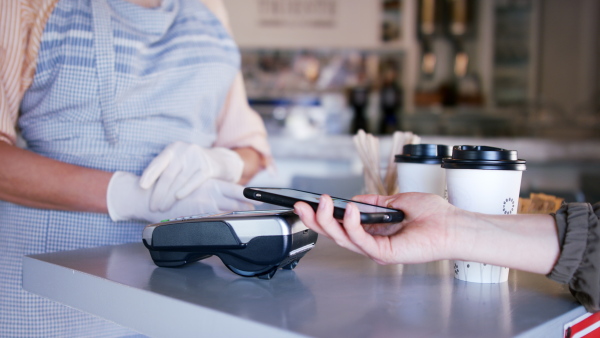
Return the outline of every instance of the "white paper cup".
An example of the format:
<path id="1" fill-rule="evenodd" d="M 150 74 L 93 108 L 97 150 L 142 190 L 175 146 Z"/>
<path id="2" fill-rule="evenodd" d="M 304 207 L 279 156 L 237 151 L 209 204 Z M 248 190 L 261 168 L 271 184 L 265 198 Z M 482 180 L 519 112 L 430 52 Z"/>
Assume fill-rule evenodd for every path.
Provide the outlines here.
<path id="1" fill-rule="evenodd" d="M 449 202 L 462 209 L 475 212 L 491 214 L 513 214 L 517 213 L 522 172 L 525 168 L 525 160 L 518 160 L 516 151 L 482 146 L 454 146 L 452 158 L 444 159 L 442 166 L 446 171 L 446 176 Z M 469 282 L 484 283 L 500 283 L 508 280 L 509 268 L 474 262 L 455 261 L 454 270 L 455 278 Z"/>
<path id="2" fill-rule="evenodd" d="M 448 193 L 448 199 L 450 203 L 464 210 L 490 214 L 513 214 L 517 211 L 521 180 L 522 175 L 522 171 L 496 170 L 460 169 L 446 169 L 446 174 Z"/>
<path id="3" fill-rule="evenodd" d="M 442 159 L 451 155 L 451 147 L 445 145 L 429 144 L 408 144 L 403 147 L 403 153 L 395 156 L 395 161 L 397 166 L 398 182 L 398 190 L 400 193 L 411 192 L 433 193 L 446 198 L 446 183 L 445 170 L 441 167 Z"/>
<path id="4" fill-rule="evenodd" d="M 469 282 L 482 283 L 500 283 L 508 280 L 509 270 L 508 268 L 483 263 L 463 261 L 454 261 L 454 275 L 457 279 Z"/>

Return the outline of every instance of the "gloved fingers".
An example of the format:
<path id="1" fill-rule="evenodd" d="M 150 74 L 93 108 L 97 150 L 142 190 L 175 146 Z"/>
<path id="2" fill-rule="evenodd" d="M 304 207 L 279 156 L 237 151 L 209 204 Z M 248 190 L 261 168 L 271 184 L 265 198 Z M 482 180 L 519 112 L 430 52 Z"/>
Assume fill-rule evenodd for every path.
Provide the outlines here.
<path id="1" fill-rule="evenodd" d="M 244 196 L 244 186 L 235 183 L 219 180 L 210 180 L 206 183 L 214 184 L 219 190 L 223 196 L 232 199 L 251 205 L 252 207 L 257 206 L 263 204 L 263 202 L 253 200 L 249 199 Z"/>
<path id="2" fill-rule="evenodd" d="M 170 166 L 168 166 L 160 176 L 154 185 L 154 188 L 150 200 L 150 210 L 155 211 L 164 211 L 170 208 L 176 200 L 174 192 L 172 189 L 173 184 L 182 170 L 180 163 L 173 161 Z"/>
<path id="3" fill-rule="evenodd" d="M 243 186 L 215 179 L 208 179 L 197 189 L 189 196 L 178 201 L 177 204 L 190 200 L 199 208 L 205 210 L 212 210 L 217 212 L 232 211 L 251 210 L 254 208 L 243 196 Z"/>
<path id="4" fill-rule="evenodd" d="M 140 188 L 139 187 L 139 177 L 129 172 L 117 171 L 112 175 L 107 188 L 106 202 L 109 216 L 114 221 L 122 221 L 131 219 L 138 216 L 136 211 L 144 208 L 139 208 L 140 205 L 145 207 L 144 198 L 144 194 L 148 192 Z"/>
<path id="5" fill-rule="evenodd" d="M 209 177 L 204 171 L 200 170 L 195 172 L 191 176 L 187 181 L 180 185 L 179 184 L 175 185 L 176 189 L 175 197 L 178 199 L 182 199 L 190 195 L 194 191 L 202 185 Z"/>
<path id="6" fill-rule="evenodd" d="M 223 195 L 223 196 L 234 199 L 257 206 L 263 204 L 263 202 L 250 199 L 246 198 L 243 194 L 244 186 L 235 183 L 219 180 L 215 180 L 216 185 L 217 184 Z"/>
<path id="7" fill-rule="evenodd" d="M 219 210 L 224 211 L 243 211 L 252 210 L 255 208 L 252 204 L 234 199 L 228 198 L 221 198 L 215 201 L 216 205 Z"/>
<path id="8" fill-rule="evenodd" d="M 213 179 L 207 182 L 208 183 L 214 185 L 215 189 L 219 191 L 222 196 L 235 199 L 241 200 L 245 200 L 243 194 L 244 186 L 234 183 L 217 179 Z"/>
<path id="9" fill-rule="evenodd" d="M 179 172 L 175 167 L 167 169 L 159 179 L 159 184 L 164 184 L 169 187 L 164 194 L 160 203 L 159 208 L 161 211 L 165 211 L 171 208 L 174 203 L 178 200 L 184 198 L 200 186 L 202 182 L 198 183 L 191 182 L 197 174 L 203 171 L 188 165 L 184 162 L 179 165 Z M 186 196 L 178 197 L 178 191 L 192 185 L 192 188 Z M 172 180 L 169 184 L 168 180 Z"/>
<path id="10" fill-rule="evenodd" d="M 174 152 L 168 147 L 159 154 L 159 155 L 154 158 L 144 171 L 140 179 L 139 183 L 141 188 L 145 189 L 149 189 L 157 180 L 166 169 L 172 161 L 174 157 Z"/>
<path id="11" fill-rule="evenodd" d="M 238 153 L 230 149 L 224 148 L 212 148 L 206 152 L 207 156 L 212 164 L 213 170 L 212 177 L 231 182 L 238 182 L 241 178 L 244 166 L 244 162 Z"/>

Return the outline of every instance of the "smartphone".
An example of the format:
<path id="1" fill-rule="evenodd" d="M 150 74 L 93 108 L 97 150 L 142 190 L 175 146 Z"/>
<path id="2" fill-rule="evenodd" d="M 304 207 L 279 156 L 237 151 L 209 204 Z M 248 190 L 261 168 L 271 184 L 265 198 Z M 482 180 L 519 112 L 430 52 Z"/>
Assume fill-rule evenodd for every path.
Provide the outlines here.
<path id="1" fill-rule="evenodd" d="M 299 201 L 307 202 L 316 212 L 319 202 L 321 194 L 314 193 L 300 190 L 285 188 L 269 188 L 247 187 L 243 192 L 245 197 L 251 199 L 271 204 L 293 208 L 294 204 Z M 378 223 L 394 223 L 401 222 L 404 218 L 404 213 L 400 210 L 363 203 L 335 197 L 332 197 L 334 208 L 334 218 L 343 219 L 346 207 L 349 202 L 353 203 L 359 208 L 361 223 L 367 224 Z"/>

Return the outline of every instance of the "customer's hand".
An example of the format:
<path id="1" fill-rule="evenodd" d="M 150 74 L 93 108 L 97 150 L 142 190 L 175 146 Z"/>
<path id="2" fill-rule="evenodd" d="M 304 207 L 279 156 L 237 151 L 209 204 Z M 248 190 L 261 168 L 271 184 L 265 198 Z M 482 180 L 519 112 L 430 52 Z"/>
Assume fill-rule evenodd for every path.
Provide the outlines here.
<path id="1" fill-rule="evenodd" d="M 148 166 L 144 171 L 139 183 L 141 188 L 146 189 L 153 187 L 153 191 L 150 203 L 150 211 L 168 211 L 178 199 L 182 199 L 189 195 L 208 179 L 213 178 L 236 183 L 241 179 L 244 163 L 237 153 L 225 148 L 204 148 L 197 145 L 181 142 L 176 142 L 167 146 Z"/>
<path id="2" fill-rule="evenodd" d="M 355 197 L 354 200 L 361 202 L 399 209 L 405 213 L 405 218 L 402 222 L 394 224 L 361 224 L 358 208 L 352 202 L 347 209 L 342 222 L 333 218 L 333 202 L 329 196 L 323 194 L 316 213 L 306 203 L 300 202 L 296 203 L 295 210 L 306 226 L 321 234 L 331 238 L 339 245 L 346 248 L 369 257 L 380 264 L 418 263 L 450 258 L 453 254 L 452 246 L 454 238 L 456 214 L 461 212 L 442 198 L 434 194 L 406 193 L 392 196 L 364 195 Z"/>
<path id="3" fill-rule="evenodd" d="M 233 183 L 215 179 L 209 179 L 203 182 L 199 187 L 186 197 L 176 201 L 170 209 L 163 211 L 152 210 L 150 206 L 153 189 L 142 189 L 139 185 L 140 176 L 125 172 L 115 172 L 110 180 L 107 193 L 107 204 L 110 217 L 113 221 L 130 220 L 145 220 L 153 223 L 181 216 L 188 216 L 209 213 L 216 213 L 228 211 L 237 211 L 252 210 L 255 206 L 243 196 L 243 186 Z"/>

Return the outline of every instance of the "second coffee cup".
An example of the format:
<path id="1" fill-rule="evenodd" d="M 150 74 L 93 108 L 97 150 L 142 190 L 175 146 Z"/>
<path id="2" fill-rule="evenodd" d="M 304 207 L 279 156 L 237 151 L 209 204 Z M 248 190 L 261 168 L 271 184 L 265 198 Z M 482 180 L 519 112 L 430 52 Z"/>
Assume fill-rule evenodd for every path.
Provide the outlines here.
<path id="1" fill-rule="evenodd" d="M 526 168 L 526 161 L 517 158 L 517 151 L 485 146 L 473 146 L 464 145 L 453 147 L 452 157 L 443 159 L 442 167 L 446 170 L 448 197 L 449 202 L 455 206 L 468 211 L 491 214 L 515 214 L 518 208 L 518 203 L 522 173 Z M 507 280 L 509 268 L 474 262 L 454 261 L 455 278 L 471 282 L 486 283 L 499 283 Z"/>
<path id="2" fill-rule="evenodd" d="M 435 144 L 408 144 L 403 146 L 403 150 L 402 154 L 396 155 L 395 160 L 397 166 L 398 180 L 398 192 L 402 193 L 409 192 L 420 192 L 436 194 L 445 198 L 446 183 L 445 172 L 441 165 L 443 157 L 450 157 L 452 149 L 451 146 Z"/>

